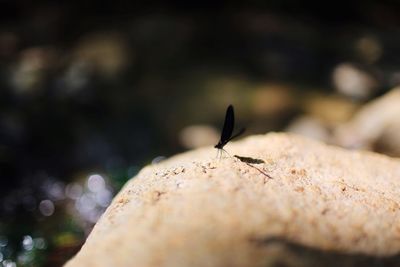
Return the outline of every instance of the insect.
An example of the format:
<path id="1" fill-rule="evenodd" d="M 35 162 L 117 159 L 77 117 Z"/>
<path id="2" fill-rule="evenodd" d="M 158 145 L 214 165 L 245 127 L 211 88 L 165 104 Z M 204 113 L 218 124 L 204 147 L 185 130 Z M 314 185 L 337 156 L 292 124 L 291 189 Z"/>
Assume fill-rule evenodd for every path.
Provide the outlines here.
<path id="1" fill-rule="evenodd" d="M 219 141 L 214 147 L 218 149 L 218 152 L 223 151 L 229 155 L 223 148 L 229 141 L 239 136 L 244 133 L 245 129 L 246 128 L 243 128 L 236 134 L 232 136 L 233 131 L 234 127 L 234 109 L 232 105 L 229 105 L 226 111 L 225 119 L 224 124 L 222 130 L 221 137 Z"/>

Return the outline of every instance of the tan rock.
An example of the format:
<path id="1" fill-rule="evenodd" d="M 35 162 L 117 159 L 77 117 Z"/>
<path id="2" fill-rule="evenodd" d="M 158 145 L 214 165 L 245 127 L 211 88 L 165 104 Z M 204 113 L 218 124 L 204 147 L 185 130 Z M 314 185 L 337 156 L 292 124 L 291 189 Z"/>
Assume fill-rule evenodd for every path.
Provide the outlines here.
<path id="1" fill-rule="evenodd" d="M 264 136 L 253 136 L 241 141 L 228 144 L 225 148 L 230 154 L 248 158 L 228 157 L 216 160 L 216 149 L 203 148 L 175 156 L 159 164 L 146 167 L 125 185 L 97 224 L 79 253 L 68 263 L 66 267 L 93 266 L 145 267 L 150 266 L 334 266 L 372 266 L 381 261 L 384 266 L 400 266 L 400 257 L 396 255 L 400 250 L 400 160 L 373 153 L 349 151 L 293 135 L 272 133 Z"/>

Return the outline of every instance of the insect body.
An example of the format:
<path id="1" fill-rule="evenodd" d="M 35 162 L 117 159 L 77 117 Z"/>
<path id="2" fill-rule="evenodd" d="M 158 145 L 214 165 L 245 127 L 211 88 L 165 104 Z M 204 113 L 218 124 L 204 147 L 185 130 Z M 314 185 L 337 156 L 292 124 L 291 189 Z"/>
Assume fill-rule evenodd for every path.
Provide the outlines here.
<path id="1" fill-rule="evenodd" d="M 222 131 L 220 140 L 219 141 L 214 147 L 220 150 L 222 150 L 226 152 L 223 148 L 229 141 L 239 136 L 244 133 L 245 129 L 243 128 L 236 134 L 232 136 L 233 131 L 234 127 L 234 110 L 232 105 L 229 105 L 226 111 L 225 119 Z"/>

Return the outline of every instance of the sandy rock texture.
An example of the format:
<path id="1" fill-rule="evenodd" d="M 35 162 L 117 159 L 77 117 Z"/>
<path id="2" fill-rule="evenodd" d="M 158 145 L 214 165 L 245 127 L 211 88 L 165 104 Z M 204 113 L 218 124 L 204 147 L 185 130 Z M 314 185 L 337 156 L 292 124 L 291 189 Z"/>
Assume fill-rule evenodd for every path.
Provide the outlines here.
<path id="1" fill-rule="evenodd" d="M 216 160 L 216 150 L 212 148 L 203 148 L 175 156 L 158 164 L 146 167 L 125 185 L 97 224 L 79 253 L 67 263 L 66 267 L 95 266 L 143 267 L 150 266 L 219 266 L 223 267 L 252 266 L 400 266 L 400 169 L 400 160 L 369 152 L 349 151 L 297 136 L 280 133 L 272 133 L 267 135 L 253 136 L 237 142 L 229 143 L 225 148 L 232 156 Z"/>

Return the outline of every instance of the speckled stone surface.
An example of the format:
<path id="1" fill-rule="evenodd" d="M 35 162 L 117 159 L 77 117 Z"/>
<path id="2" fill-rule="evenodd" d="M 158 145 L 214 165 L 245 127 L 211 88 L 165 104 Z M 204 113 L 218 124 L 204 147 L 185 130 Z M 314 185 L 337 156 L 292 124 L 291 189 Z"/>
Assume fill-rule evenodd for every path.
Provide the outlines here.
<path id="1" fill-rule="evenodd" d="M 380 261 L 386 266 L 400 266 L 400 260 L 397 255 L 400 251 L 400 160 L 368 152 L 349 151 L 297 136 L 280 133 L 272 133 L 266 135 L 252 136 L 237 142 L 230 143 L 225 147 L 229 154 L 247 158 L 228 157 L 216 160 L 216 150 L 212 148 L 203 148 L 178 155 L 156 165 L 148 166 L 126 184 L 99 221 L 79 253 L 67 263 L 66 267 L 91 266 L 141 266 L 321 266 L 368 266 Z"/>

